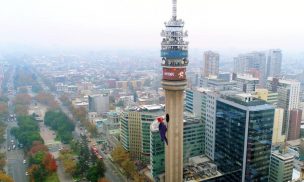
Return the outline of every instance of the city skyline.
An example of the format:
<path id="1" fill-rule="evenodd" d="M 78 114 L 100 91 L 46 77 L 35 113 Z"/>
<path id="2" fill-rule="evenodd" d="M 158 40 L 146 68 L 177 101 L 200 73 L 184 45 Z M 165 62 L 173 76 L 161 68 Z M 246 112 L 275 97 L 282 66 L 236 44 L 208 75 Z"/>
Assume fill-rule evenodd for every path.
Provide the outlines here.
<path id="1" fill-rule="evenodd" d="M 159 43 L 159 30 L 170 16 L 170 11 L 166 11 L 170 8 L 171 1 L 156 0 L 151 2 L 135 0 L 123 1 L 124 0 L 100 1 L 93 0 L 89 3 L 82 1 L 46 1 L 40 2 L 31 0 L 24 2 L 10 1 L 4 2 L 0 8 L 0 37 L 1 47 L 10 46 L 20 46 L 39 48 L 69 48 L 102 49 L 127 48 L 131 49 L 146 48 L 158 49 Z M 186 22 L 187 29 L 191 32 L 189 39 L 191 48 L 214 49 L 218 50 L 225 49 L 248 49 L 246 50 L 277 48 L 290 51 L 300 51 L 304 44 L 303 25 L 299 23 L 304 14 L 300 9 L 304 3 L 300 0 L 288 1 L 278 1 L 270 0 L 265 2 L 260 0 L 254 2 L 237 0 L 227 2 L 220 0 L 213 1 L 209 0 L 203 1 L 187 0 L 189 1 L 180 1 L 177 9 L 179 17 L 183 17 Z"/>

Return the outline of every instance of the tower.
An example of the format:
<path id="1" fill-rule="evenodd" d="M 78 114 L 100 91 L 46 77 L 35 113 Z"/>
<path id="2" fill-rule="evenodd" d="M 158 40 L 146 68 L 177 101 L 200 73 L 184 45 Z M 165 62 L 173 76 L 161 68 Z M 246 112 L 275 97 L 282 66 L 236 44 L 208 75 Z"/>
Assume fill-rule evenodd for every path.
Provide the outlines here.
<path id="1" fill-rule="evenodd" d="M 165 23 L 165 29 L 160 33 L 163 38 L 161 45 L 161 52 L 163 72 L 162 85 L 165 91 L 166 105 L 166 112 L 169 116 L 168 129 L 167 135 L 168 143 L 165 148 L 165 182 L 178 182 L 183 181 L 183 124 L 184 92 L 187 83 L 186 76 L 186 67 L 188 64 L 188 42 L 184 41 L 184 37 L 187 37 L 187 32 L 183 31 L 184 23 L 181 19 L 177 19 L 177 0 L 172 0 L 172 17 L 169 21 Z"/>

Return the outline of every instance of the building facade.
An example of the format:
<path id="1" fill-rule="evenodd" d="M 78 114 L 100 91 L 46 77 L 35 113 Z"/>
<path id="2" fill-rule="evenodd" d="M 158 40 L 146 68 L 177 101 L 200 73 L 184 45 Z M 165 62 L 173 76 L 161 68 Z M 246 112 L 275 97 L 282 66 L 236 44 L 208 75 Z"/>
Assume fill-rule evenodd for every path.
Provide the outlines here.
<path id="1" fill-rule="evenodd" d="M 206 88 L 200 87 L 201 88 L 197 88 L 190 90 L 191 89 L 186 90 L 186 94 L 185 109 L 186 111 L 191 113 L 195 116 L 199 118 L 202 122 L 204 126 L 205 134 L 204 132 L 205 144 L 205 153 L 209 158 L 213 160 L 214 158 L 214 152 L 215 130 L 215 111 L 217 94 L 214 92 Z"/>
<path id="2" fill-rule="evenodd" d="M 272 144 L 276 145 L 284 142 L 286 138 L 286 135 L 282 134 L 283 124 L 284 113 L 284 109 L 280 108 L 276 108 L 275 111 L 273 127 L 273 131 Z"/>
<path id="3" fill-rule="evenodd" d="M 288 153 L 283 152 L 279 151 L 275 151 L 271 154 L 270 173 L 269 178 L 269 182 L 287 182 L 292 180 L 293 166 L 293 164 L 294 156 Z"/>
<path id="4" fill-rule="evenodd" d="M 99 114 L 104 114 L 108 112 L 109 110 L 109 95 L 107 94 L 97 94 L 93 95 L 89 95 L 88 98 L 89 108 L 89 112 L 95 112 Z"/>
<path id="5" fill-rule="evenodd" d="M 147 105 L 145 106 L 135 107 L 130 109 L 127 111 L 122 113 L 120 120 L 121 126 L 121 133 L 120 137 L 122 146 L 129 152 L 132 159 L 136 160 L 140 160 L 143 164 L 148 164 L 150 159 L 150 126 L 153 121 L 158 117 L 164 115 L 164 106 L 160 105 Z"/>
<path id="6" fill-rule="evenodd" d="M 300 138 L 301 125 L 302 117 L 302 110 L 298 109 L 294 109 L 290 111 L 290 115 L 288 131 L 288 141 L 292 140 L 296 140 Z"/>
<path id="7" fill-rule="evenodd" d="M 255 94 L 257 97 L 258 98 L 262 100 L 266 101 L 272 105 L 275 106 L 277 106 L 278 98 L 278 94 L 277 92 L 273 92 L 266 89 L 259 89 L 261 88 L 255 90 Z"/>
<path id="8" fill-rule="evenodd" d="M 212 90 L 218 91 L 227 90 L 232 90 L 236 88 L 237 86 L 237 82 L 235 81 L 229 81 L 221 79 L 214 77 L 202 77 L 200 80 L 200 87 L 204 87 L 208 88 Z"/>
<path id="9" fill-rule="evenodd" d="M 274 119 L 274 108 L 270 105 L 263 101 L 246 98 L 242 100 L 238 98 L 227 97 L 225 98 L 218 98 L 216 105 L 215 153 L 214 159 L 221 173 L 226 174 L 226 181 L 236 182 L 239 181 L 256 181 L 267 182 L 269 177 L 269 167 L 271 151 L 273 121 Z"/>
<path id="10" fill-rule="evenodd" d="M 282 54 L 281 50 L 277 49 L 272 49 L 274 50 L 269 50 L 267 58 L 267 77 L 276 77 L 280 76 L 281 72 L 282 58 Z"/>
<path id="11" fill-rule="evenodd" d="M 237 86 L 238 90 L 246 93 L 251 93 L 255 92 L 255 91 L 259 84 L 259 79 L 252 76 L 253 75 L 248 75 L 246 74 L 244 75 L 237 75 L 236 82 L 237 82 Z"/>
<path id="12" fill-rule="evenodd" d="M 298 109 L 299 108 L 300 96 L 300 82 L 293 80 L 286 80 L 274 78 L 269 78 L 267 82 L 267 87 L 270 91 L 279 93 L 278 94 L 278 101 L 277 106 L 284 109 L 284 113 L 283 126 L 282 134 L 286 134 L 288 126 L 289 126 L 290 115 L 290 111 L 294 109 Z"/>
<path id="13" fill-rule="evenodd" d="M 204 61 L 203 76 L 208 77 L 211 75 L 218 76 L 219 72 L 219 54 L 211 51 L 208 51 L 204 52 Z"/>
<path id="14" fill-rule="evenodd" d="M 251 52 L 253 53 L 241 54 L 234 58 L 234 73 L 240 74 L 249 73 L 253 75 L 255 77 L 259 78 L 261 84 L 263 85 L 267 78 L 267 63 L 266 56 L 265 52 Z"/>

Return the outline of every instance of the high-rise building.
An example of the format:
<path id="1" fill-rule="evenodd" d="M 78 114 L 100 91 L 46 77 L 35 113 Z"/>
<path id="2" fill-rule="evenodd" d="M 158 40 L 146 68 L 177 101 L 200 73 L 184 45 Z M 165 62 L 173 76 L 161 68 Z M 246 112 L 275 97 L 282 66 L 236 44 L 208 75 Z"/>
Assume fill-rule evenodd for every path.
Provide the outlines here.
<path id="1" fill-rule="evenodd" d="M 293 166 L 294 155 L 281 151 L 273 151 L 271 155 L 270 169 L 269 182 L 287 182 L 292 180 Z"/>
<path id="2" fill-rule="evenodd" d="M 267 78 L 267 66 L 266 62 L 267 62 L 265 53 L 263 52 L 251 52 L 253 53 L 241 54 L 237 57 L 234 58 L 234 73 L 240 74 L 249 73 L 253 75 L 255 77 L 259 78 L 261 86 L 262 85 L 264 85 Z"/>
<path id="3" fill-rule="evenodd" d="M 274 50 L 269 50 L 267 60 L 267 77 L 276 77 L 280 76 L 281 72 L 282 59 L 282 55 L 281 50 L 277 49 L 272 49 Z"/>
<path id="4" fill-rule="evenodd" d="M 237 80 L 237 86 L 238 90 L 246 93 L 251 93 L 255 92 L 255 91 L 259 84 L 259 79 L 252 76 L 252 75 L 245 74 L 243 75 L 237 75 L 236 82 Z"/>
<path id="5" fill-rule="evenodd" d="M 150 159 L 149 157 L 150 153 L 150 126 L 157 116 L 158 117 L 164 115 L 164 106 L 160 105 L 146 105 L 132 108 L 127 111 L 122 113 L 120 120 L 121 126 L 121 134 L 120 136 L 122 145 L 126 150 L 130 152 L 131 159 L 141 160 L 143 163 L 148 164 Z"/>
<path id="6" fill-rule="evenodd" d="M 291 110 L 300 108 L 299 107 L 300 97 L 299 98 L 300 90 L 300 82 L 293 80 L 286 80 L 274 78 L 269 78 L 267 82 L 267 86 L 270 91 L 279 93 L 278 94 L 278 101 L 277 106 L 284 109 L 284 114 L 283 127 L 282 134 L 286 134 L 287 129 L 289 124 L 290 112 Z"/>
<path id="7" fill-rule="evenodd" d="M 183 146 L 184 154 L 183 152 L 184 163 L 188 162 L 189 158 L 202 155 L 204 154 L 204 125 L 199 118 L 194 117 L 185 115 L 184 126 L 184 141 Z M 165 171 L 165 149 L 164 142 L 161 141 L 159 134 L 158 127 L 158 122 L 153 122 L 150 127 L 150 146 L 151 144 L 150 152 L 150 156 L 151 172 L 153 177 L 156 178 Z"/>
<path id="8" fill-rule="evenodd" d="M 89 108 L 89 112 L 95 112 L 99 114 L 104 114 L 108 112 L 109 110 L 109 95 L 107 94 L 97 94 L 93 95 L 89 95 L 88 98 Z"/>
<path id="9" fill-rule="evenodd" d="M 290 111 L 289 123 L 288 132 L 288 141 L 291 140 L 295 140 L 300 138 L 301 123 L 302 119 L 302 110 L 298 109 L 294 109 Z"/>
<path id="10" fill-rule="evenodd" d="M 286 137 L 286 135 L 282 134 L 283 124 L 284 109 L 280 108 L 276 108 L 275 111 L 273 127 L 273 131 L 272 144 L 276 144 L 283 143 L 285 141 Z"/>
<path id="11" fill-rule="evenodd" d="M 161 43 L 161 52 L 163 72 L 162 85 L 165 91 L 165 112 L 169 115 L 170 121 L 167 132 L 168 143 L 165 147 L 165 181 L 170 182 L 183 181 L 183 127 L 184 95 L 184 91 L 187 85 L 186 72 L 186 67 L 188 64 L 188 42 L 183 39 L 187 36 L 187 32 L 183 31 L 184 23 L 181 19 L 177 19 L 176 9 L 177 11 L 177 0 L 173 0 L 172 13 L 172 17 L 169 21 L 165 23 L 165 29 L 161 33 L 163 39 Z"/>
<path id="12" fill-rule="evenodd" d="M 208 51 L 204 52 L 204 63 L 203 74 L 201 74 L 205 77 L 209 77 L 211 75 L 218 76 L 219 72 L 219 54 L 211 51 Z"/>
<path id="13" fill-rule="evenodd" d="M 217 94 L 214 92 L 206 88 L 200 87 L 202 88 L 198 88 L 191 90 L 186 90 L 186 104 L 185 110 L 195 115 L 195 116 L 200 118 L 203 124 L 205 132 L 204 134 L 205 142 L 205 153 L 209 158 L 213 160 L 214 158 L 214 152 L 215 130 L 215 109 Z"/>
<path id="14" fill-rule="evenodd" d="M 244 182 L 247 181 L 254 181 L 267 182 L 269 178 L 269 169 L 271 150 L 273 121 L 274 119 L 274 108 L 264 101 L 248 96 L 248 94 L 243 94 L 236 97 L 232 96 L 223 96 L 217 99 L 216 108 L 215 151 L 214 159 L 219 171 L 226 176 L 225 181 L 231 182 L 240 181 Z"/>

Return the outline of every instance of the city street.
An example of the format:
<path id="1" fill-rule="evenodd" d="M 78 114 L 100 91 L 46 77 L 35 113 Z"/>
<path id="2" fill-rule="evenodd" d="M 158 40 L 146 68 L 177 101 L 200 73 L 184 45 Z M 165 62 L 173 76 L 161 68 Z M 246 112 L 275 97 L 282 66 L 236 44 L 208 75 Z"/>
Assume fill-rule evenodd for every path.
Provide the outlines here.
<path id="1" fill-rule="evenodd" d="M 13 119 L 7 121 L 6 138 L 5 147 L 7 162 L 5 168 L 9 176 L 11 176 L 15 182 L 25 182 L 29 181 L 28 177 L 26 175 L 27 164 L 23 164 L 24 157 L 24 153 L 22 148 L 21 150 L 17 145 L 18 144 L 14 136 L 12 136 L 10 132 L 11 128 L 17 126 L 17 122 Z M 11 94 L 8 95 L 9 100 L 8 103 L 9 114 L 13 114 L 13 104 L 12 106 L 13 99 L 15 95 L 14 85 L 13 81 L 13 77 L 15 73 L 15 68 L 14 68 L 10 76 L 8 87 L 11 93 Z"/>
<path id="2" fill-rule="evenodd" d="M 13 145 L 11 141 L 12 140 L 14 141 L 14 145 L 17 145 L 15 138 L 10 134 L 10 128 L 17 125 L 16 124 L 16 123 L 9 122 L 8 124 L 7 135 L 6 147 L 7 151 L 6 153 L 7 159 L 7 169 L 8 175 L 12 176 L 15 182 L 25 182 L 29 181 L 27 176 L 25 174 L 27 166 L 27 164 L 23 164 L 24 157 L 24 153 L 22 149 L 19 149 L 17 146 L 14 150 L 12 149 Z M 7 150 L 10 148 L 10 151 Z"/>

